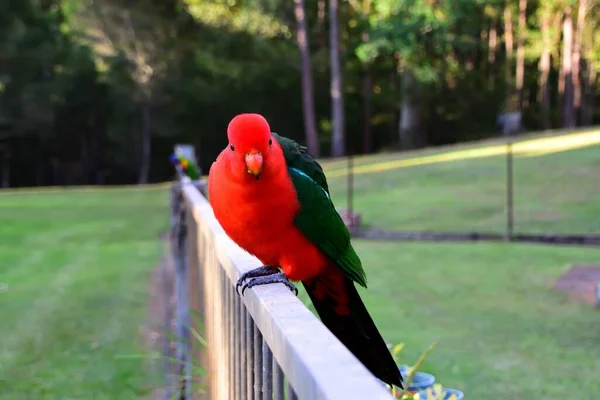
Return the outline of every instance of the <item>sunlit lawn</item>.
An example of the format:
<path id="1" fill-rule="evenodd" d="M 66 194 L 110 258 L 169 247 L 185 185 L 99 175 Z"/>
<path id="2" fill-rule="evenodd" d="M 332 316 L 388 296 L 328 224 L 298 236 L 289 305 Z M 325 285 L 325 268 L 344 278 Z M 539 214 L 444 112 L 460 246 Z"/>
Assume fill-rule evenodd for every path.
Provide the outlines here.
<path id="1" fill-rule="evenodd" d="M 464 391 L 468 398 L 497 400 L 514 399 L 554 399 L 575 397 L 590 400 L 600 393 L 600 319 L 594 307 L 571 303 L 551 288 L 553 281 L 573 264 L 600 263 L 600 250 L 539 245 L 483 243 L 478 244 L 380 243 L 355 240 L 356 249 L 364 264 L 368 280 L 368 290 L 359 289 L 363 300 L 387 342 L 407 344 L 401 353 L 401 363 L 413 364 L 434 340 L 440 342 L 420 370 L 434 374 L 441 384 Z M 301 298 L 309 305 L 306 294 L 302 291 Z"/>
<path id="2" fill-rule="evenodd" d="M 483 244 L 371 243 L 357 240 L 357 249 L 366 267 L 369 287 L 363 298 L 386 340 L 393 343 L 406 342 L 403 362 L 414 363 L 418 357 L 433 341 L 440 343 L 422 369 L 434 374 L 442 384 L 463 390 L 469 399 L 551 399 L 568 398 L 595 399 L 600 391 L 600 319 L 597 311 L 591 307 L 569 303 L 551 289 L 552 282 L 573 263 L 600 263 L 600 250 L 513 244 Z"/>
<path id="3" fill-rule="evenodd" d="M 487 157 L 396 168 L 375 172 L 362 172 L 354 176 L 355 187 L 354 208 L 361 213 L 365 224 L 374 227 L 408 230 L 481 231 L 504 231 L 506 224 L 506 159 L 503 154 Z M 591 147 L 532 157 L 516 156 L 514 160 L 514 175 L 515 229 L 520 232 L 600 233 L 600 144 Z M 344 165 L 334 164 L 326 168 L 336 205 L 343 208 L 346 204 L 346 176 L 342 175 Z M 366 162 L 359 158 L 357 164 L 373 164 L 401 159 L 398 154 L 385 154 L 379 159 L 371 157 Z"/>
<path id="4" fill-rule="evenodd" d="M 367 272 L 370 288 L 363 292 L 366 304 L 387 341 L 394 343 L 406 342 L 402 361 L 411 364 L 434 341 L 439 340 L 440 344 L 422 369 L 434 373 L 440 383 L 463 390 L 467 398 L 488 399 L 596 398 L 600 390 L 600 318 L 592 307 L 570 303 L 551 289 L 552 283 L 574 263 L 600 264 L 600 250 L 536 245 L 484 243 L 445 244 L 417 243 L 379 243 L 354 240 Z M 391 169 L 375 173 L 363 173 L 355 176 L 355 207 L 368 225 L 393 229 L 422 230 L 502 230 L 504 226 L 505 182 L 505 157 L 500 156 Z M 600 146 L 596 146 L 536 157 L 517 157 L 515 163 L 517 229 L 523 231 L 600 232 Z M 339 173 L 344 166 L 325 162 L 334 199 L 339 208 L 345 206 L 346 177 Z M 356 160 L 362 166 L 399 160 L 398 153 Z"/>
<path id="5" fill-rule="evenodd" d="M 147 395 L 158 381 L 147 361 L 119 357 L 144 354 L 142 327 L 147 321 L 148 279 L 150 270 L 157 265 L 159 248 L 158 234 L 168 226 L 167 193 L 162 189 L 127 190 L 75 191 L 56 193 L 41 191 L 36 194 L 0 194 L 0 284 L 6 285 L 0 292 L 0 399 L 134 399 Z"/>

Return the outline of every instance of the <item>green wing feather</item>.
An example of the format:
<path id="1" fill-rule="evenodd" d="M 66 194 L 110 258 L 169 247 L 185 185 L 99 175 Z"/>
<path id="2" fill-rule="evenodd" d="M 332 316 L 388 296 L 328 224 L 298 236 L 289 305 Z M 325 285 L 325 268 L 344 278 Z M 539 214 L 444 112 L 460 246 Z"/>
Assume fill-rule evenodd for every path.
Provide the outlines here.
<path id="1" fill-rule="evenodd" d="M 200 171 L 195 164 L 192 163 L 191 165 L 190 163 L 186 171 L 187 175 L 189 176 L 191 180 L 199 180 L 200 178 Z"/>
<path id="2" fill-rule="evenodd" d="M 288 166 L 289 167 L 298 169 L 310 177 L 328 193 L 329 193 L 328 184 L 322 168 L 307 151 L 306 147 L 300 145 L 293 140 L 279 135 L 273 132 L 272 135 L 279 143 L 283 149 L 284 157 Z"/>
<path id="3" fill-rule="evenodd" d="M 196 164 L 191 160 L 185 157 L 181 157 L 181 160 L 186 160 L 187 162 L 187 167 L 184 171 L 188 177 L 192 180 L 198 180 L 200 177 L 200 172 Z"/>
<path id="4" fill-rule="evenodd" d="M 296 190 L 301 210 L 295 218 L 295 224 L 306 237 L 338 264 L 344 275 L 366 288 L 366 276 L 359 258 L 352 246 L 349 232 L 341 217 L 337 212 L 330 198 L 327 181 L 321 166 L 307 153 L 306 148 L 289 139 L 273 134 L 282 147 L 292 182 Z"/>

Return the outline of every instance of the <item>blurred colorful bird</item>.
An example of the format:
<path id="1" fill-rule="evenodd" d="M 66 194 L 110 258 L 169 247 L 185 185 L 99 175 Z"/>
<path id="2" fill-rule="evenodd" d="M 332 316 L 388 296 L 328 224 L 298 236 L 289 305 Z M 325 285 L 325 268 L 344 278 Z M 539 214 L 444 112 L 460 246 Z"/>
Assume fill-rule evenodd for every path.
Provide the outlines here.
<path id="1" fill-rule="evenodd" d="M 196 164 L 187 158 L 180 155 L 172 154 L 169 159 L 171 163 L 175 165 L 179 165 L 184 173 L 192 180 L 198 180 L 200 177 L 200 171 Z"/>

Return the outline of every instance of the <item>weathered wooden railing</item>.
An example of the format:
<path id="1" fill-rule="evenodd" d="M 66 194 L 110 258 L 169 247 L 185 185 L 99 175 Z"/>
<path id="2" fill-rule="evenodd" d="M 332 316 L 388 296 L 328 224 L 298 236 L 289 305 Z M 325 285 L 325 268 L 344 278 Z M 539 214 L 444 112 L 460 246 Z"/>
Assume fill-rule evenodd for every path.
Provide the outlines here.
<path id="1" fill-rule="evenodd" d="M 243 297 L 236 293 L 235 283 L 242 273 L 259 265 L 259 261 L 245 252 L 229 239 L 214 216 L 211 206 L 198 188 L 202 190 L 203 182 L 193 184 L 188 177 L 183 177 L 174 184 L 172 194 L 174 253 L 176 261 L 177 332 L 176 337 L 180 338 L 177 357 L 185 362 L 183 372 L 186 379 L 180 398 L 204 398 L 219 400 L 291 400 L 350 399 L 363 400 L 392 399 L 391 395 L 385 388 L 333 335 L 288 288 L 280 284 L 266 285 L 246 290 Z M 190 364 L 203 367 L 207 374 L 200 378 L 191 372 Z M 197 330 L 206 342 L 205 347 L 189 333 Z M 198 394 L 197 386 L 201 382 L 205 394 Z"/>

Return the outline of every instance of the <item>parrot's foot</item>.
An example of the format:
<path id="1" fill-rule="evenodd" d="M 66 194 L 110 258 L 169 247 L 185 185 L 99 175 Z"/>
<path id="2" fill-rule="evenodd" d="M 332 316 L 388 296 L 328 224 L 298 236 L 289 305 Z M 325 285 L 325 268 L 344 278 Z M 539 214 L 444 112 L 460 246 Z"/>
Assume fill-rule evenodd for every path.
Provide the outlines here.
<path id="1" fill-rule="evenodd" d="M 236 291 L 239 295 L 238 289 L 243 283 L 246 279 L 251 278 L 267 276 L 279 273 L 279 268 L 273 265 L 265 265 L 258 268 L 248 271 L 241 275 L 236 284 Z"/>
<path id="2" fill-rule="evenodd" d="M 298 290 L 287 278 L 284 273 L 279 272 L 271 275 L 256 277 L 249 280 L 242 288 L 242 296 L 244 293 L 245 289 L 260 285 L 275 283 L 281 283 L 288 287 L 297 297 L 298 293 Z"/>
<path id="3" fill-rule="evenodd" d="M 246 289 L 256 286 L 274 283 L 282 283 L 295 293 L 297 296 L 298 290 L 287 278 L 284 273 L 280 273 L 278 267 L 266 265 L 247 272 L 242 275 L 237 282 L 236 287 L 237 292 L 238 287 L 242 285 L 243 281 L 250 278 L 247 283 L 242 286 L 242 296 Z"/>

